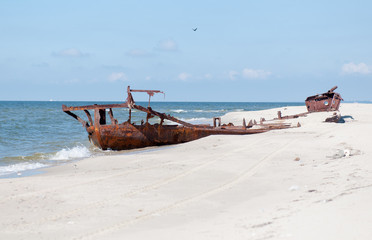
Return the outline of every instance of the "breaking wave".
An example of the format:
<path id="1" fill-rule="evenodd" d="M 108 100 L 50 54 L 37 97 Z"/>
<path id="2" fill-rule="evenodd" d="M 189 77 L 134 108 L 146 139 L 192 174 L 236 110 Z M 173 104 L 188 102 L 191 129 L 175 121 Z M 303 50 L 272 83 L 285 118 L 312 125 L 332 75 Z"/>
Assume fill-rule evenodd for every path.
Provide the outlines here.
<path id="1" fill-rule="evenodd" d="M 76 146 L 72 148 L 65 148 L 52 155 L 50 158 L 50 160 L 70 160 L 84 158 L 90 157 L 92 154 L 92 153 L 87 147 L 83 146 Z"/>
<path id="2" fill-rule="evenodd" d="M 194 110 L 194 112 L 201 113 L 205 113 L 203 112 L 208 113 L 216 113 L 225 112 L 228 110 L 222 109 L 218 110 Z"/>
<path id="3" fill-rule="evenodd" d="M 37 169 L 55 165 L 63 162 L 67 162 L 73 160 L 91 157 L 94 153 L 95 154 L 93 149 L 91 150 L 83 145 L 79 145 L 71 148 L 64 148 L 58 152 L 52 153 L 36 153 L 32 155 L 28 156 L 10 157 L 6 157 L 2 159 L 8 162 L 19 162 L 17 163 L 4 166 L 0 166 L 0 176 L 18 173 L 16 174 L 20 175 L 24 171 Z M 60 163 L 56 163 L 57 160 Z"/>
<path id="4" fill-rule="evenodd" d="M 208 118 L 189 118 L 185 119 L 180 119 L 183 121 L 194 124 L 207 124 L 212 123 L 212 119 Z"/>
<path id="5" fill-rule="evenodd" d="M 177 109 L 175 110 L 170 110 L 171 112 L 180 113 L 187 113 L 188 111 L 181 109 Z"/>

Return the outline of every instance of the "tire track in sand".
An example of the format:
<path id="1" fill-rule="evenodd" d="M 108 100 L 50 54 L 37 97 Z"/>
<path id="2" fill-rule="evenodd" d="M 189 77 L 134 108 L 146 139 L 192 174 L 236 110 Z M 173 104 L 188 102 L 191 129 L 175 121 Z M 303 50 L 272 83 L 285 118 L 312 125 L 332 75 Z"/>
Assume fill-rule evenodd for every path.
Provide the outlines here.
<path id="1" fill-rule="evenodd" d="M 277 154 L 284 150 L 290 145 L 298 139 L 293 139 L 283 144 L 278 148 L 263 157 L 250 167 L 236 176 L 236 177 L 226 182 L 208 190 L 174 202 L 173 203 L 153 210 L 145 214 L 138 215 L 132 219 L 124 220 L 120 222 L 110 225 L 89 233 L 80 236 L 72 239 L 80 240 L 83 239 L 88 239 L 103 235 L 108 233 L 117 231 L 127 226 L 147 219 L 166 212 L 178 207 L 180 207 L 189 203 L 205 198 L 209 196 L 226 190 L 230 188 L 256 173 L 256 172 L 262 164 L 273 157 Z"/>
<path id="2" fill-rule="evenodd" d="M 127 171 L 119 173 L 120 174 L 114 174 L 107 176 L 97 178 L 93 180 L 84 181 L 80 183 L 76 184 L 72 184 L 61 186 L 55 187 L 51 187 L 46 189 L 33 191 L 10 196 L 1 200 L 0 203 L 5 203 L 3 202 L 9 201 L 22 197 L 31 197 L 35 195 L 38 195 L 49 192 L 54 192 L 60 190 L 65 190 L 88 184 L 94 184 L 95 182 L 99 182 L 107 179 L 124 176 L 140 172 L 154 169 L 163 167 L 164 166 L 172 164 L 169 161 L 168 163 L 162 164 L 157 165 L 152 167 L 148 167 L 136 169 L 127 170 Z"/>
<path id="3" fill-rule="evenodd" d="M 148 191 L 153 190 L 165 185 L 176 181 L 210 165 L 218 161 L 222 158 L 223 159 L 226 154 L 219 157 L 221 158 L 208 157 L 213 159 L 208 161 L 200 164 L 192 168 L 165 179 L 160 180 L 152 184 L 147 185 L 115 196 L 109 195 L 111 196 L 100 201 L 96 201 L 75 209 L 58 214 L 53 215 L 38 219 L 37 221 L 33 220 L 32 222 L 20 225 L 20 226 L 25 227 L 33 225 L 40 225 L 47 222 L 51 221 L 55 221 L 78 213 L 82 211 L 117 203 L 121 202 L 123 198 L 131 197 L 141 193 L 144 193 Z M 158 165 L 157 167 L 145 168 L 130 172 L 131 173 L 135 173 L 147 170 L 151 170 L 157 168 L 162 168 L 162 167 L 176 163 L 177 164 L 183 164 L 189 161 L 185 161 L 181 162 L 170 162 L 166 164 Z M 265 139 L 261 139 L 248 147 L 250 149 L 252 149 L 256 146 L 261 144 Z M 93 181 L 89 181 L 81 184 L 80 185 L 91 183 Z M 111 177 L 104 177 L 106 178 L 101 178 L 97 181 L 110 178 Z M 242 148 L 247 149 L 247 147 L 242 147 Z M 114 177 L 119 176 L 118 174 Z M 124 175 L 123 173 L 119 175 Z"/>

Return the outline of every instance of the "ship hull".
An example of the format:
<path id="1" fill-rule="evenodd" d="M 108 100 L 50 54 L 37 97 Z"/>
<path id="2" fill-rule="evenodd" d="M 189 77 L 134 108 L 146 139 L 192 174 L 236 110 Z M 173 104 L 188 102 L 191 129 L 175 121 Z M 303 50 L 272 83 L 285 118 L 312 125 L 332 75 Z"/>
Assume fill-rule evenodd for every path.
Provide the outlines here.
<path id="1" fill-rule="evenodd" d="M 113 150 L 123 150 L 153 146 L 157 146 L 182 143 L 191 141 L 212 135 L 224 134 L 235 135 L 239 135 L 259 133 L 267 131 L 268 130 L 262 129 L 225 128 L 223 127 L 219 128 L 197 127 L 188 127 L 176 125 L 161 125 L 157 124 L 151 125 L 152 124 L 136 125 L 125 122 L 124 124 L 110 125 L 101 125 L 97 127 L 94 126 L 87 128 L 90 140 L 98 147 L 104 150 L 110 149 Z"/>

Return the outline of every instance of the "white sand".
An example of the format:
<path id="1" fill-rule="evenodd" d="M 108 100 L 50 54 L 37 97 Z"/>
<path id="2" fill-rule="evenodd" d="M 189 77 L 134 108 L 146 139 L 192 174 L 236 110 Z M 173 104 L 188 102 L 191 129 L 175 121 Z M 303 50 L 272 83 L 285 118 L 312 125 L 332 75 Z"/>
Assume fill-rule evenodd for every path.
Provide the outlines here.
<path id="1" fill-rule="evenodd" d="M 272 131 L 261 134 L 238 136 L 212 136 L 189 143 L 114 156 L 89 159 L 49 169 L 46 174 L 14 179 L 0 179 L 0 239 L 188 239 L 348 239 L 372 239 L 372 143 L 370 139 L 372 131 L 372 104 L 341 104 L 340 112 L 345 117 L 345 123 L 341 124 L 321 122 L 331 113 L 316 113 L 292 121 L 294 125 L 299 121 L 303 127 Z M 222 118 L 223 122 L 233 122 L 241 124 L 242 118 L 259 120 L 261 116 L 269 119 L 277 116 L 278 108 L 266 111 L 230 113 Z M 283 115 L 305 112 L 305 107 L 289 107 L 282 110 Z"/>

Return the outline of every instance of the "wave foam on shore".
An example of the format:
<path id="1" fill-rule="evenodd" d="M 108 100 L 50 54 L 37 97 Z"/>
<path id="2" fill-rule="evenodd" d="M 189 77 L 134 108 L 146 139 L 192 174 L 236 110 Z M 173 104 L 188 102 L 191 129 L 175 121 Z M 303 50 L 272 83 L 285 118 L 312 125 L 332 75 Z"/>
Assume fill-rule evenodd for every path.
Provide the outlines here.
<path id="1" fill-rule="evenodd" d="M 28 170 L 32 170 L 47 167 L 48 165 L 40 163 L 25 162 L 23 163 L 19 163 L 11 165 L 5 166 L 1 166 L 0 169 L 0 176 L 8 175 L 10 174 L 22 172 Z"/>
<path id="2" fill-rule="evenodd" d="M 92 153 L 87 147 L 83 146 L 76 146 L 72 148 L 65 148 L 52 155 L 50 158 L 50 160 L 57 160 L 55 161 L 62 160 L 69 160 L 83 158 L 91 157 Z"/>
<path id="3" fill-rule="evenodd" d="M 12 161 L 18 161 L 19 163 L 12 164 L 4 166 L 0 166 L 0 176 L 4 176 L 21 172 L 43 168 L 53 165 L 55 165 L 57 161 L 60 162 L 67 162 L 73 160 L 91 157 L 94 153 L 93 150 L 83 145 L 79 145 L 71 148 L 66 147 L 61 150 L 54 153 L 36 153 L 30 156 L 26 156 L 14 157 L 8 158 L 8 160 Z"/>

